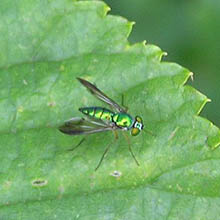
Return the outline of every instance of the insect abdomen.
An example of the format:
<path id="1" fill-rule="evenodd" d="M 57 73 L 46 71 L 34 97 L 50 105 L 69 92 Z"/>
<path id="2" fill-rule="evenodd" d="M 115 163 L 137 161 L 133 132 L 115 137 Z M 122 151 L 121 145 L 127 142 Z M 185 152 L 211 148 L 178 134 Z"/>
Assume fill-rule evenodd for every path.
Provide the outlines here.
<path id="1" fill-rule="evenodd" d="M 80 108 L 79 111 L 81 111 L 83 114 L 88 115 L 95 118 L 105 120 L 112 121 L 112 119 L 114 115 L 115 114 L 111 111 L 105 108 L 99 107 L 83 107 L 85 108 Z"/>

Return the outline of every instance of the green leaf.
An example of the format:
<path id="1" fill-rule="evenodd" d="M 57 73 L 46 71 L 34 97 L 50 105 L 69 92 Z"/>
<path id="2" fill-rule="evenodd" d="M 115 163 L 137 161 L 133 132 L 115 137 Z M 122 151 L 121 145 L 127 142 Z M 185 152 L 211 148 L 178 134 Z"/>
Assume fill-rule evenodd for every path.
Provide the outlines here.
<path id="1" fill-rule="evenodd" d="M 132 23 L 121 17 L 106 15 L 108 8 L 102 1 L 78 2 L 57 0 L 51 1 L 9 1 L 3 0 L 0 9 L 0 67 L 0 201 L 0 219 L 149 219 L 217 219 L 219 215 L 220 195 L 218 190 L 220 186 L 220 151 L 218 147 L 220 140 L 220 130 L 211 123 L 198 115 L 208 99 L 193 88 L 184 84 L 192 74 L 186 69 L 174 63 L 161 62 L 161 58 L 164 53 L 156 46 L 140 43 L 129 45 L 127 39 L 132 27 Z M 97 100 L 77 81 L 75 77 L 81 77 L 94 83 L 107 94 L 119 103 L 123 94 L 131 116 L 139 115 L 143 117 L 145 128 L 153 133 L 153 136 L 143 132 L 139 136 L 130 138 L 134 152 L 141 166 L 137 167 L 128 150 L 128 145 L 122 134 L 117 142 L 111 132 L 87 136 L 85 142 L 75 151 L 67 151 L 79 143 L 82 138 L 64 135 L 56 128 L 69 118 L 82 116 L 77 108 L 85 106 L 104 105 Z M 113 140 L 110 151 L 97 172 L 94 170 L 106 147 Z"/>

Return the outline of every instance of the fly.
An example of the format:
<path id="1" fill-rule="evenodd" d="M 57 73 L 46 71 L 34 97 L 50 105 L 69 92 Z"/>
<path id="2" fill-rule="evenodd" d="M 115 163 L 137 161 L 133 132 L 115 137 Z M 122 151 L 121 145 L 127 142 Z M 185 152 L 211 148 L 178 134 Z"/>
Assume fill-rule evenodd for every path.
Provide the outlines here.
<path id="1" fill-rule="evenodd" d="M 118 136 L 116 130 L 129 131 L 132 136 L 137 136 L 144 127 L 142 119 L 140 116 L 133 117 L 127 113 L 127 108 L 123 106 L 118 105 L 118 104 L 106 95 L 93 84 L 81 78 L 77 78 L 81 84 L 87 88 L 91 94 L 100 100 L 106 103 L 110 106 L 112 110 L 106 108 L 100 107 L 94 106 L 96 107 L 85 107 L 79 108 L 79 111 L 83 113 L 87 117 L 83 118 L 73 118 L 65 122 L 59 129 L 62 132 L 69 135 L 83 135 L 97 133 L 107 131 L 112 131 L 115 135 L 116 140 Z M 129 139 L 127 135 L 123 133 L 128 143 L 129 150 L 133 158 L 139 167 L 139 164 L 133 153 Z M 101 164 L 111 145 L 111 142 L 105 150 L 95 170 L 97 170 Z M 80 145 L 85 139 L 84 137 L 80 142 L 74 149 Z"/>

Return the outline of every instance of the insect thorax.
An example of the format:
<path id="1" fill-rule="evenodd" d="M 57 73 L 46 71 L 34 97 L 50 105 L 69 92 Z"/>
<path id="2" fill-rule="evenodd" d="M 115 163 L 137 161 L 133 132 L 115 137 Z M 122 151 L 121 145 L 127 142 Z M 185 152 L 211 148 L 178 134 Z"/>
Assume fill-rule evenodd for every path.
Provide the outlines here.
<path id="1" fill-rule="evenodd" d="M 95 118 L 105 120 L 111 121 L 112 122 L 113 117 L 115 113 L 105 108 L 99 107 L 83 107 L 85 108 L 80 108 L 79 111 L 80 111 L 86 115 L 88 115 Z"/>
<path id="2" fill-rule="evenodd" d="M 133 118 L 128 114 L 124 113 L 118 113 L 114 114 L 113 118 L 113 122 L 119 127 L 121 127 L 129 129 L 131 128 L 134 122 Z"/>

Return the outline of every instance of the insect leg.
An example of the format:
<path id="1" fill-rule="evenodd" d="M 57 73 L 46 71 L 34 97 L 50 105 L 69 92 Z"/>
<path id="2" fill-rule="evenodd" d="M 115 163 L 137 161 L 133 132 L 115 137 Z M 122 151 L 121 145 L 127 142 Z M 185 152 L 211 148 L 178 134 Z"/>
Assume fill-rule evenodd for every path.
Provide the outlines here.
<path id="1" fill-rule="evenodd" d="M 132 150 L 130 141 L 128 136 L 123 132 L 122 133 L 124 136 L 128 144 L 129 150 L 133 158 L 138 166 L 140 166 L 140 165 L 136 158 L 135 157 L 135 156 Z"/>
<path id="2" fill-rule="evenodd" d="M 110 147 L 113 142 L 112 143 L 111 141 L 105 150 L 96 168 L 95 167 L 95 171 L 99 168 L 103 160 L 107 153 L 110 148 Z M 118 138 L 118 134 L 116 130 L 112 130 L 114 134 L 116 141 Z"/>
<path id="3" fill-rule="evenodd" d="M 69 151 L 73 151 L 77 148 L 84 142 L 86 138 L 84 137 L 85 138 L 81 139 L 81 141 L 74 147 L 70 149 L 67 150 Z"/>
<path id="4" fill-rule="evenodd" d="M 104 152 L 96 168 L 95 167 L 95 171 L 99 168 L 105 156 L 110 148 L 110 147 L 112 143 L 113 142 L 110 142 Z"/>
<path id="5" fill-rule="evenodd" d="M 121 104 L 124 109 L 125 109 L 125 113 L 126 112 L 128 111 L 128 107 L 124 105 L 124 95 L 122 93 L 122 99 Z"/>
<path id="6" fill-rule="evenodd" d="M 116 130 L 112 130 L 116 140 L 117 138 L 118 140 L 118 134 Z"/>

